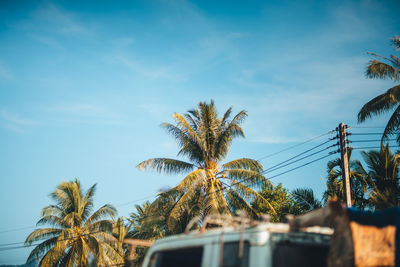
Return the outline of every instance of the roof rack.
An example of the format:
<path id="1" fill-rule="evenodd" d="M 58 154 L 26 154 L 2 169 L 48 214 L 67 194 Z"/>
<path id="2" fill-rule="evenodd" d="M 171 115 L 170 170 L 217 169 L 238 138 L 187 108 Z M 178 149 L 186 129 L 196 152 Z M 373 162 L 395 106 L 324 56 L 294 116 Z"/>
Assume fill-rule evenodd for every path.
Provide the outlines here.
<path id="1" fill-rule="evenodd" d="M 261 215 L 261 219 L 257 220 L 252 219 L 248 218 L 245 211 L 238 211 L 236 215 L 224 214 L 214 214 L 206 216 L 202 221 L 201 227 L 198 229 L 200 233 L 203 233 L 209 229 L 222 228 L 226 228 L 230 227 L 236 230 L 244 231 L 244 230 L 249 228 L 253 228 L 261 224 L 267 225 L 267 230 L 274 232 L 289 232 L 289 225 L 285 223 L 271 223 L 270 216 L 266 214 Z M 301 232 L 317 233 L 326 234 L 333 234 L 333 229 L 325 227 L 314 226 L 300 229 Z M 201 217 L 195 217 L 187 225 L 184 233 L 188 234 L 195 224 L 201 221 Z"/>
<path id="2" fill-rule="evenodd" d="M 262 223 L 270 223 L 270 216 L 266 214 L 262 215 L 260 220 L 253 220 L 247 217 L 246 213 L 243 211 L 238 211 L 235 216 L 228 214 L 213 214 L 209 215 L 203 220 L 202 225 L 199 229 L 201 233 L 205 232 L 207 229 L 219 227 L 224 228 L 228 227 L 232 227 L 235 229 L 239 229 L 252 228 Z M 199 217 L 194 217 L 188 224 L 186 228 L 184 233 L 187 235 L 194 225 L 202 219 Z"/>

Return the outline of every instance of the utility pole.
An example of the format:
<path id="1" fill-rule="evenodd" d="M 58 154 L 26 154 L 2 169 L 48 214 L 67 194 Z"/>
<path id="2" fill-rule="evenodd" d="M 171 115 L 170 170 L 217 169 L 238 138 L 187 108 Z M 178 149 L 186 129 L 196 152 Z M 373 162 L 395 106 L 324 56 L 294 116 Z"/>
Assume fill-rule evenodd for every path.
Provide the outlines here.
<path id="1" fill-rule="evenodd" d="M 340 123 L 338 128 L 339 132 L 340 143 L 341 161 L 342 175 L 343 183 L 343 187 L 346 204 L 347 208 L 352 206 L 351 201 L 351 190 L 349 172 L 348 151 L 347 147 L 346 134 L 347 125 Z"/>

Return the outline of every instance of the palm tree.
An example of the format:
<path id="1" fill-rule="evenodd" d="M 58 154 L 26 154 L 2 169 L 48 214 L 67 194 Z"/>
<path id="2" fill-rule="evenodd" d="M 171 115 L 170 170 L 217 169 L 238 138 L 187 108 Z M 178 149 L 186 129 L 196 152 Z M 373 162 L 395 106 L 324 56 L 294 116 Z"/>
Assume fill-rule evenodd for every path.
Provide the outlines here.
<path id="1" fill-rule="evenodd" d="M 240 126 L 248 114 L 242 110 L 230 120 L 230 116 L 232 112 L 232 106 L 227 110 L 222 117 L 218 117 L 214 102 L 208 103 L 200 102 L 196 108 L 183 115 L 176 113 L 172 114 L 177 124 L 163 123 L 162 125 L 177 141 L 180 149 L 177 155 L 184 157 L 189 161 L 166 158 L 154 158 L 141 162 L 137 167 L 141 170 L 153 169 L 160 173 L 175 174 L 186 174 L 182 181 L 172 189 L 182 193 L 176 204 L 171 211 L 168 221 L 175 220 L 181 216 L 185 203 L 194 202 L 199 206 L 203 215 L 215 213 L 229 213 L 239 209 L 245 210 L 253 216 L 258 216 L 248 202 L 256 199 L 268 203 L 261 195 L 251 188 L 256 185 L 261 186 L 270 182 L 262 175 L 263 167 L 258 161 L 246 158 L 241 158 L 222 164 L 221 162 L 227 155 L 233 139 L 239 137 L 244 137 L 244 132 Z"/>
<path id="2" fill-rule="evenodd" d="M 351 160 L 352 150 L 349 150 L 348 156 L 349 162 L 349 172 L 351 191 L 352 201 L 354 201 L 354 206 L 360 208 L 364 208 L 367 204 L 367 200 L 365 197 L 368 187 L 367 175 L 361 164 L 360 160 Z M 336 197 L 340 200 L 344 202 L 345 197 L 344 188 L 344 181 L 341 167 L 342 161 L 340 158 L 337 158 L 328 162 L 327 167 L 328 167 L 327 188 L 323 195 L 323 199 L 326 203 L 329 198 Z"/>
<path id="3" fill-rule="evenodd" d="M 382 142 L 399 129 L 400 125 L 400 84 L 391 88 L 384 93 L 374 98 L 364 105 L 358 114 L 358 122 L 362 122 L 374 115 L 379 115 L 392 109 L 395 108 L 395 109 L 385 128 L 382 138 Z M 378 59 L 371 60 L 368 64 L 366 72 L 366 76 L 369 78 L 390 79 L 397 83 L 400 78 L 400 59 L 396 56 L 392 54 L 387 58 L 374 53 L 368 53 Z M 397 51 L 400 52 L 400 36 L 395 36 L 392 40 L 392 44 Z M 398 132 L 397 138 L 400 143 L 400 135 Z M 380 59 L 384 61 L 376 60 Z"/>
<path id="4" fill-rule="evenodd" d="M 125 237 L 126 239 L 131 229 L 131 225 L 124 223 L 124 221 L 122 217 L 120 217 L 115 221 L 113 223 L 112 235 L 118 240 L 117 246 L 117 250 L 120 255 L 125 255 L 125 261 L 128 255 L 129 249 L 128 245 L 124 244 Z"/>
<path id="5" fill-rule="evenodd" d="M 147 201 L 141 205 L 135 205 L 136 211 L 131 213 L 129 218 L 126 218 L 130 224 L 131 229 L 128 234 L 128 237 L 131 238 L 149 240 L 153 240 L 161 238 L 165 236 L 165 224 L 163 220 L 163 216 L 159 214 L 164 211 L 164 208 L 157 210 L 152 209 L 150 202 Z"/>
<path id="6" fill-rule="evenodd" d="M 399 165 L 400 161 L 400 154 L 392 154 L 388 144 L 385 146 L 381 145 L 380 151 L 373 150 L 368 152 L 362 151 L 362 155 L 368 167 L 368 176 L 370 180 L 370 205 L 377 209 L 381 209 L 398 206 L 400 202 Z"/>
<path id="7" fill-rule="evenodd" d="M 89 262 L 89 258 L 93 257 L 98 266 L 118 264 L 123 264 L 124 260 L 122 255 L 118 252 L 118 241 L 113 237 L 112 232 L 113 225 L 112 221 L 106 218 L 113 217 L 116 213 L 115 208 L 107 203 L 96 211 L 92 213 L 93 207 L 93 200 L 96 188 L 96 184 L 91 187 L 84 193 L 81 188 L 79 180 L 68 182 L 61 182 L 50 196 L 56 203 L 55 205 L 50 205 L 42 209 L 41 213 L 41 217 L 37 224 L 38 225 L 50 224 L 52 228 L 42 228 L 34 231 L 26 238 L 25 245 L 31 245 L 34 241 L 44 240 L 33 249 L 26 262 L 29 262 L 40 259 L 39 266 L 88 266 Z"/>

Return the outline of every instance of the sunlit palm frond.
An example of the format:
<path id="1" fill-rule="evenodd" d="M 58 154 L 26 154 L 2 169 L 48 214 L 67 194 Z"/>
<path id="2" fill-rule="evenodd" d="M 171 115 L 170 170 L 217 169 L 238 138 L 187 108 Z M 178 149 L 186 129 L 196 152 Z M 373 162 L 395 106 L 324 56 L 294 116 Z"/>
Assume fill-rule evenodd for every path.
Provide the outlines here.
<path id="1" fill-rule="evenodd" d="M 264 176 L 259 172 L 251 170 L 245 169 L 229 169 L 224 171 L 225 172 L 228 179 L 232 179 L 236 180 L 240 183 L 244 184 L 248 186 L 257 187 L 262 187 L 263 185 L 270 184 L 270 181 Z"/>
<path id="2" fill-rule="evenodd" d="M 206 177 L 204 169 L 198 169 L 194 171 L 193 171 L 186 176 L 175 188 L 178 190 L 187 190 L 195 184 L 198 184 L 200 180 L 201 181 L 206 182 Z"/>
<path id="3" fill-rule="evenodd" d="M 38 227 L 40 225 L 49 224 L 49 225 L 58 227 L 62 228 L 70 226 L 64 219 L 57 216 L 49 215 L 45 216 L 43 216 L 37 223 Z"/>
<path id="4" fill-rule="evenodd" d="M 140 170 L 146 170 L 151 169 L 156 171 L 159 173 L 164 173 L 168 174 L 181 173 L 193 170 L 194 166 L 193 164 L 173 159 L 163 158 L 154 158 L 142 162 L 136 167 Z"/>
<path id="5" fill-rule="evenodd" d="M 46 229 L 38 229 L 34 231 L 30 234 L 28 236 L 26 239 L 25 244 L 28 245 L 32 244 L 32 242 L 45 239 L 56 237 L 62 231 L 61 229 L 53 228 L 48 228 Z"/>
<path id="6" fill-rule="evenodd" d="M 86 221 L 86 224 L 90 224 L 93 222 L 95 222 L 104 218 L 108 218 L 113 217 L 115 216 L 117 212 L 116 208 L 109 204 L 105 204 L 91 215 Z"/>
<path id="7" fill-rule="evenodd" d="M 50 238 L 37 245 L 31 252 L 28 257 L 27 262 L 28 263 L 35 261 L 37 261 L 45 254 L 55 245 L 57 241 L 57 237 L 52 237 L 54 238 Z M 25 244 L 31 244 L 26 242 L 25 242 Z"/>
<path id="8" fill-rule="evenodd" d="M 371 60 L 368 64 L 366 72 L 366 75 L 368 78 L 391 79 L 395 81 L 398 81 L 400 77 L 400 71 L 398 68 L 377 60 Z"/>
<path id="9" fill-rule="evenodd" d="M 255 211 L 247 201 L 238 193 L 234 190 L 228 189 L 226 192 L 227 199 L 231 206 L 234 212 L 236 212 L 240 210 L 244 210 L 247 214 L 254 218 L 258 217 L 257 216 L 257 214 Z"/>
<path id="10" fill-rule="evenodd" d="M 234 183 L 233 190 L 234 190 L 246 199 L 247 199 L 247 201 L 251 203 L 252 202 L 257 201 L 262 204 L 268 206 L 271 210 L 272 212 L 276 214 L 276 211 L 269 201 L 265 198 L 262 195 L 251 188 L 243 184 L 236 181 Z M 273 184 L 269 184 L 270 187 Z"/>
<path id="11" fill-rule="evenodd" d="M 233 160 L 224 164 L 223 165 L 224 169 L 244 169 L 251 170 L 257 172 L 261 172 L 263 171 L 263 167 L 259 161 L 247 158 L 241 158 L 239 159 Z"/>
<path id="12" fill-rule="evenodd" d="M 82 218 L 83 221 L 86 221 L 90 215 L 90 214 L 92 211 L 94 205 L 93 201 L 94 195 L 96 191 L 96 184 L 95 184 L 89 188 L 86 193 L 84 198 L 83 199 L 81 207 L 82 210 L 80 211 Z"/>

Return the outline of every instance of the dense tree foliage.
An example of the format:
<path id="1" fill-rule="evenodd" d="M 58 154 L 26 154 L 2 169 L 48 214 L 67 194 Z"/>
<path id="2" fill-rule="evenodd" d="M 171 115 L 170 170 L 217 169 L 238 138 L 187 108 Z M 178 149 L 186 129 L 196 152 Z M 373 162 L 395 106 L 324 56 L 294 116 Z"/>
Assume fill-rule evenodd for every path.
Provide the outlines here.
<path id="1" fill-rule="evenodd" d="M 349 174 L 350 180 L 352 201 L 354 206 L 360 208 L 366 207 L 368 202 L 366 196 L 368 185 L 367 177 L 364 169 L 360 161 L 351 159 L 353 152 L 350 150 L 348 154 L 349 166 Z M 327 188 L 323 195 L 323 199 L 325 203 L 330 198 L 335 197 L 344 203 L 345 201 L 344 186 L 344 182 L 343 175 L 341 167 L 342 161 L 340 158 L 338 158 L 328 162 L 327 167 L 328 171 L 327 182 Z"/>
<path id="2" fill-rule="evenodd" d="M 380 151 L 372 150 L 367 152 L 363 150 L 362 155 L 366 163 L 367 169 L 365 172 L 369 181 L 369 205 L 374 208 L 379 209 L 383 209 L 391 207 L 399 206 L 400 202 L 399 164 L 400 160 L 399 154 L 393 154 L 389 148 L 389 145 L 384 146 L 382 145 Z"/>

